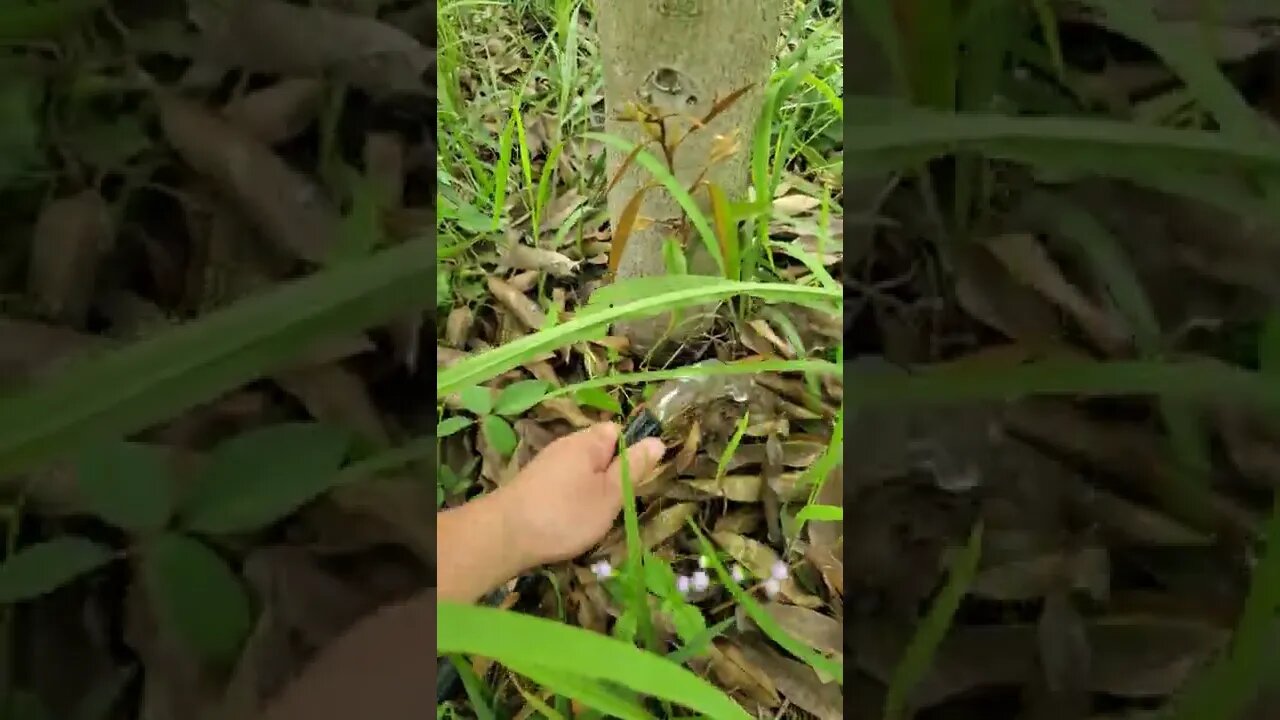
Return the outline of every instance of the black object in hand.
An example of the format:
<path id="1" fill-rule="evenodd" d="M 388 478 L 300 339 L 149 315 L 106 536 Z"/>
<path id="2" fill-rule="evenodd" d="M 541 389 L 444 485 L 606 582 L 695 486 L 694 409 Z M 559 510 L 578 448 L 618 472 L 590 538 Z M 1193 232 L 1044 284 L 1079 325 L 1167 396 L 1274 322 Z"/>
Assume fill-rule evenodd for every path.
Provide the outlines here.
<path id="1" fill-rule="evenodd" d="M 649 437 L 661 437 L 662 431 L 661 425 L 657 419 L 647 408 L 642 408 L 627 426 L 623 434 L 624 443 L 626 447 L 630 447 Z"/>

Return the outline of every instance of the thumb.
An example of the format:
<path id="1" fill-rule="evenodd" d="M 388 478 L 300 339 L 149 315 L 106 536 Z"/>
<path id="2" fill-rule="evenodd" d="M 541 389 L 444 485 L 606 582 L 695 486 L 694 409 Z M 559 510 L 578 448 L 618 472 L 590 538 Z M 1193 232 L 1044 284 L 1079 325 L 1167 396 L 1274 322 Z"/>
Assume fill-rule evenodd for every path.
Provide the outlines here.
<path id="1" fill-rule="evenodd" d="M 660 462 L 665 451 L 665 447 L 660 439 L 650 437 L 635 445 L 628 448 L 626 455 L 629 478 L 633 484 L 643 480 L 651 474 Z M 615 483 L 621 487 L 623 458 L 619 457 L 612 462 L 607 471 L 607 477 L 610 483 Z"/>

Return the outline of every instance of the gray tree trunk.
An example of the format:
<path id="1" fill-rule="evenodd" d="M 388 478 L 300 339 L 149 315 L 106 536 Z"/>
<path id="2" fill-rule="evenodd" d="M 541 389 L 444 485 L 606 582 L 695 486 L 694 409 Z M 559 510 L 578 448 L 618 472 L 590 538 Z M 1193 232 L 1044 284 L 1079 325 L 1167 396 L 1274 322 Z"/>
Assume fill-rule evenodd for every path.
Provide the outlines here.
<path id="1" fill-rule="evenodd" d="M 761 110 L 780 31 L 781 0 L 598 0 L 596 14 L 605 79 L 606 132 L 640 144 L 648 139 L 639 123 L 621 121 L 615 116 L 630 103 L 644 103 L 666 112 L 701 118 L 720 100 L 754 82 L 754 86 L 707 126 L 684 141 L 674 156 L 675 176 L 687 189 L 705 168 L 715 136 L 738 132 L 741 148 L 733 156 L 712 166 L 704 178 L 722 188 L 729 198 L 740 198 L 749 184 L 751 135 Z M 662 223 L 683 217 L 683 210 L 664 189 L 648 190 L 638 215 L 654 223 L 635 228 L 618 263 L 618 279 L 665 274 L 662 245 L 668 232 Z M 639 190 L 654 179 L 649 172 L 634 164 L 608 194 L 608 210 L 615 229 L 625 206 Z M 653 349 L 668 328 L 668 317 L 632 322 L 620 329 L 638 349 Z M 689 272 L 707 274 L 714 271 L 714 264 L 696 237 L 690 241 Z M 694 315 L 669 335 L 674 341 L 705 328 L 707 317 Z M 611 178 L 626 156 L 610 146 L 607 161 Z M 691 126 L 688 119 L 667 120 L 667 127 L 683 134 Z M 706 212 L 706 192 L 694 193 Z M 648 150 L 661 159 L 661 149 L 651 144 Z"/>

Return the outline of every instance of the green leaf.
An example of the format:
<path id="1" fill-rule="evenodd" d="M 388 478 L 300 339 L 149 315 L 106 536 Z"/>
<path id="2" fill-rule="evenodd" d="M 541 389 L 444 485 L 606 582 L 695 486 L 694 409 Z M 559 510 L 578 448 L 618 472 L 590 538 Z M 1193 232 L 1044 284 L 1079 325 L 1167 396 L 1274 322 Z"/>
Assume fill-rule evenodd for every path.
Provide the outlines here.
<path id="1" fill-rule="evenodd" d="M 462 416 L 453 416 L 444 419 L 438 423 L 436 430 L 436 438 L 442 438 L 447 437 L 456 433 L 474 424 L 474 419 Z"/>
<path id="2" fill-rule="evenodd" d="M 518 444 L 518 439 L 514 431 L 505 419 L 495 415 L 488 415 L 483 418 L 481 428 L 488 442 L 504 457 L 510 456 L 515 450 Z"/>
<path id="3" fill-rule="evenodd" d="M 477 415 L 487 415 L 493 410 L 493 394 L 489 388 L 477 385 L 463 388 L 458 391 L 459 401 L 463 408 Z"/>
<path id="4" fill-rule="evenodd" d="M 583 388 L 573 393 L 573 397 L 576 403 L 606 411 L 614 415 L 620 415 L 622 411 L 620 403 L 606 391 L 601 388 Z"/>
<path id="5" fill-rule="evenodd" d="M 1272 675 L 1276 615 L 1280 610 L 1280 501 L 1276 501 L 1263 530 L 1265 553 L 1254 567 L 1249 591 L 1244 601 L 1229 649 L 1218 656 L 1212 665 L 1190 683 L 1169 705 L 1168 717 L 1174 720 L 1194 720 L 1241 717 L 1263 683 Z"/>
<path id="6" fill-rule="evenodd" d="M 158 537 L 144 548 L 142 574 L 152 604 L 163 627 L 207 661 L 223 668 L 233 662 L 251 627 L 252 618 L 249 597 L 235 573 L 222 559 L 204 544 L 190 537 L 177 534 L 166 534 Z"/>
<path id="7" fill-rule="evenodd" d="M 673 625 L 682 641 L 690 643 L 704 635 L 707 629 L 706 621 L 698 607 L 677 598 L 670 606 L 669 612 Z"/>
<path id="8" fill-rule="evenodd" d="M 111 549 L 81 537 L 69 535 L 29 546 L 17 551 L 0 565 L 0 604 L 8 604 L 46 594 L 77 578 L 109 563 L 115 556 Z"/>
<path id="9" fill-rule="evenodd" d="M 257 530 L 281 519 L 328 490 L 340 479 L 338 469 L 348 450 L 349 437 L 337 429 L 313 423 L 285 423 L 251 431 L 226 441 L 215 450 L 205 471 L 184 509 L 184 527 L 198 532 L 224 534 Z"/>
<path id="10" fill-rule="evenodd" d="M 1259 369 L 1266 375 L 1273 378 L 1280 378 L 1280 309 L 1271 313 L 1265 321 L 1259 339 Z"/>
<path id="11" fill-rule="evenodd" d="M 676 576 L 670 565 L 663 559 L 647 551 L 644 555 L 643 565 L 645 585 L 650 593 L 660 598 L 669 599 L 678 596 L 676 585 Z"/>
<path id="12" fill-rule="evenodd" d="M 103 4 L 104 0 L 43 0 L 37 3 L 11 3 L 0 9 L 0 41 L 22 41 L 41 40 L 59 33 L 88 18 L 91 13 Z"/>
<path id="13" fill-rule="evenodd" d="M 417 240 L 403 243 L 362 260 L 278 286 L 192 322 L 111 352 L 74 362 L 38 384 L 0 400 L 0 474 L 27 469 L 66 452 L 67 448 L 131 434 L 290 363 L 323 340 L 368 327 L 430 303 L 430 276 L 434 263 L 433 242 Z"/>
<path id="14" fill-rule="evenodd" d="M 795 519 L 797 523 L 802 524 L 808 521 L 820 521 L 843 522 L 843 508 L 838 506 L 823 505 L 811 504 L 804 507 L 798 512 Z"/>
<path id="15" fill-rule="evenodd" d="M 49 710 L 40 696 L 32 692 L 19 688 L 8 690 L 0 696 L 0 717 L 4 720 L 53 720 L 54 716 Z"/>
<path id="16" fill-rule="evenodd" d="M 511 669 L 558 694 L 573 698 L 622 720 L 657 720 L 645 710 L 639 703 L 618 693 L 616 689 L 609 688 L 602 683 L 574 674 L 552 669 L 541 664 L 523 663 L 507 663 Z"/>
<path id="17" fill-rule="evenodd" d="M 958 607 L 976 573 L 981 553 L 983 526 L 980 522 L 974 526 L 966 546 L 961 553 L 954 558 L 947 582 L 916 630 L 895 670 L 887 691 L 884 714 L 885 720 L 898 720 L 904 716 L 910 693 L 926 675 L 932 663 L 933 656 L 946 635 Z"/>
<path id="18" fill-rule="evenodd" d="M 550 383 L 540 380 L 522 380 L 511 384 L 502 389 L 496 401 L 494 411 L 498 414 L 509 417 L 518 416 L 536 405 L 544 399 L 550 387 Z"/>
<path id="19" fill-rule="evenodd" d="M 172 480 L 164 453 L 158 447 L 127 442 L 114 442 L 95 446 L 82 454 L 77 465 L 78 486 L 87 510 L 119 528 L 139 533 L 158 531 L 168 523 L 173 509 Z"/>
<path id="20" fill-rule="evenodd" d="M 521 364 L 543 352 L 602 333 L 609 325 L 622 318 L 631 319 L 653 315 L 678 307 L 700 305 L 716 299 L 747 295 L 775 301 L 822 305 L 835 314 L 839 314 L 843 298 L 842 291 L 778 283 L 739 282 L 705 277 L 694 287 L 684 287 L 629 302 L 611 304 L 601 301 L 598 306 L 594 300 L 572 318 L 553 328 L 521 337 L 513 341 L 467 358 L 437 373 L 437 398 L 444 397 L 465 387 L 485 381 Z"/>
<path id="21" fill-rule="evenodd" d="M 476 654 L 525 669 L 538 666 L 585 678 L 616 683 L 631 690 L 678 703 L 713 719 L 747 720 L 750 716 L 732 699 L 703 679 L 661 657 L 609 637 L 542 618 L 490 608 L 441 601 L 437 607 L 437 653 L 458 652 Z"/>

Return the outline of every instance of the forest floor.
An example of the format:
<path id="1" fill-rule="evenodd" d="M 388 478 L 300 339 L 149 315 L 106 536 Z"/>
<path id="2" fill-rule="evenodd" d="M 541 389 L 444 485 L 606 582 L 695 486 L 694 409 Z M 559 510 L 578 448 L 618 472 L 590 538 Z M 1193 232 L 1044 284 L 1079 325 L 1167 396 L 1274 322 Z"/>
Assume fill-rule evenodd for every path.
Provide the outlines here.
<path id="1" fill-rule="evenodd" d="M 479 352 L 552 327 L 575 314 L 607 280 L 611 250 L 617 248 L 603 193 L 609 182 L 604 145 L 586 134 L 604 132 L 605 107 L 601 56 L 588 3 L 539 1 L 505 4 L 441 3 L 439 21 L 439 172 L 440 180 L 438 360 L 446 368 Z M 719 582 L 698 588 L 700 550 L 690 520 L 754 580 L 744 583 L 788 632 L 825 656 L 840 659 L 842 651 L 840 535 L 836 522 L 815 522 L 802 530 L 796 514 L 808 504 L 840 505 L 838 471 L 819 499 L 811 499 L 808 480 L 827 456 L 840 406 L 838 376 L 764 373 L 728 381 L 742 390 L 735 402 L 722 387 L 711 404 L 694 406 L 696 420 L 675 418 L 663 428 L 670 453 L 657 478 L 636 488 L 639 527 L 648 568 L 696 586 L 674 602 L 651 584 L 661 647 L 698 646 L 682 663 L 738 699 L 747 709 L 784 717 L 841 717 L 841 687 L 775 645 L 757 631 Z M 811 74 L 773 108 L 771 141 L 791 143 L 772 164 L 779 178 L 764 220 L 776 254 L 743 271 L 742 278 L 777 284 L 814 283 L 813 271 L 784 252 L 793 243 L 818 257 L 818 269 L 839 275 L 842 260 L 841 165 L 842 24 L 840 15 L 789 2 L 777 53 L 782 70 L 802 55 Z M 490 385 L 516 392 L 538 381 L 557 390 L 615 374 L 683 368 L 705 360 L 835 358 L 842 330 L 838 316 L 765 306 L 735 308 L 727 311 L 706 338 L 694 338 L 674 362 L 659 362 L 631 349 L 628 337 L 615 334 L 528 359 Z M 552 439 L 602 420 L 622 421 L 646 399 L 676 389 L 671 382 L 631 382 L 574 391 L 507 419 L 493 418 L 461 396 L 444 398 L 441 503 L 449 507 L 505 482 Z M 621 524 L 583 559 L 553 567 L 491 599 L 507 606 L 638 643 L 634 619 L 616 586 L 592 573 L 602 558 L 621 568 L 629 543 Z M 569 718 L 572 702 L 487 659 L 475 658 L 461 671 L 471 682 L 457 685 L 440 712 L 455 716 L 545 717 L 540 702 Z M 789 571 L 776 602 L 762 587 L 778 562 Z M 750 153 L 752 128 L 745 128 L 739 153 Z M 709 386 L 719 379 L 702 377 L 691 382 Z"/>

